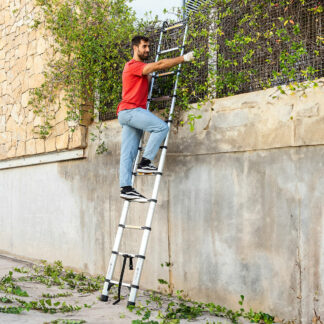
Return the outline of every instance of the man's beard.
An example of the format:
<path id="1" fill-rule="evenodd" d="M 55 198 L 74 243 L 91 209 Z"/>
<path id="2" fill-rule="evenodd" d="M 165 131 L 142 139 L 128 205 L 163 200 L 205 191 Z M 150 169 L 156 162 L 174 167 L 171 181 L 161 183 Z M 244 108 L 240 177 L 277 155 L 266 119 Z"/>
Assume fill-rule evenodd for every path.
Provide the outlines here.
<path id="1" fill-rule="evenodd" d="M 149 58 L 149 54 L 143 54 L 145 53 L 142 54 L 138 53 L 138 57 L 142 60 L 143 60 L 143 61 L 148 59 Z"/>

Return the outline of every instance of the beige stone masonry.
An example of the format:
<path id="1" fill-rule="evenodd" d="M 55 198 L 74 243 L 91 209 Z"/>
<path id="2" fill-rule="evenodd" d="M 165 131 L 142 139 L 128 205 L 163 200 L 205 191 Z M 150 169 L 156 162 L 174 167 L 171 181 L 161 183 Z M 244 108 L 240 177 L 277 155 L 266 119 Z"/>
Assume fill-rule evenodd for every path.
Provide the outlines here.
<path id="1" fill-rule="evenodd" d="M 41 139 L 39 135 L 33 132 L 34 126 L 41 125 L 42 118 L 34 114 L 33 109 L 28 103 L 30 97 L 29 90 L 40 86 L 44 80 L 43 73 L 47 63 L 51 58 L 52 52 L 51 45 L 52 39 L 42 26 L 37 30 L 30 29 L 37 10 L 33 0 L 22 0 L 18 1 L 2 0 L 0 6 L 0 128 L 0 160 L 10 159 L 30 155 L 86 147 L 87 125 L 92 122 L 87 114 L 72 133 L 65 119 L 67 114 L 63 102 L 52 110 L 55 118 L 50 122 L 54 127 L 47 139 Z"/>

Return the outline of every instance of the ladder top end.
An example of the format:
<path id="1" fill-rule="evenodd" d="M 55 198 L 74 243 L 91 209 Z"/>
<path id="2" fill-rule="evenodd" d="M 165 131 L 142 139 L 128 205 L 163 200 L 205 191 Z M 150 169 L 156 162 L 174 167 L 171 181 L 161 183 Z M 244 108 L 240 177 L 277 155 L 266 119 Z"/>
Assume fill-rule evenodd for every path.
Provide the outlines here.
<path id="1" fill-rule="evenodd" d="M 185 24 L 184 23 L 180 23 L 169 27 L 164 28 L 164 32 L 165 31 L 171 30 L 175 28 L 181 27 Z"/>

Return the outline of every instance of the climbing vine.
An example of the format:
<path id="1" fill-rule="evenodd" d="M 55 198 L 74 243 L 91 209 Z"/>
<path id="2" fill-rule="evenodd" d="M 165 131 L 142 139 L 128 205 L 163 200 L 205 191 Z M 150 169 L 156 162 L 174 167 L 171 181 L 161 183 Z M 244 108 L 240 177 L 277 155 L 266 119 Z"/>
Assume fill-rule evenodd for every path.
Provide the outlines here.
<path id="1" fill-rule="evenodd" d="M 32 89 L 29 103 L 33 106 L 34 112 L 44 118 L 44 123 L 36 131 L 45 139 L 53 126 L 51 122 L 55 116 L 51 108 L 58 105 L 59 93 L 64 93 L 63 101 L 67 108 L 67 120 L 77 125 L 87 112 L 93 118 L 107 110 L 107 105 L 116 106 L 120 99 L 121 91 L 121 72 L 125 61 L 129 60 L 131 54 L 127 46 L 135 30 L 134 24 L 135 20 L 134 12 L 127 5 L 127 0 L 76 0 L 72 1 L 64 0 L 36 0 L 36 5 L 41 9 L 38 15 L 34 20 L 33 28 L 36 29 L 42 26 L 51 34 L 54 40 L 53 49 L 53 59 L 49 62 L 45 74 L 45 80 L 39 88 Z M 70 130 L 75 131 L 73 125 Z"/>

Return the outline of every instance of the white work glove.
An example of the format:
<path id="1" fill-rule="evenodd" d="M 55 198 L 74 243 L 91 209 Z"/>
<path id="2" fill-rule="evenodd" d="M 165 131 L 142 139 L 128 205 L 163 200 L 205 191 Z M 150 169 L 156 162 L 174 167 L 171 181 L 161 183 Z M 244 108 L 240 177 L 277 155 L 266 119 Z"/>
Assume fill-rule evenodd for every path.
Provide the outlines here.
<path id="1" fill-rule="evenodd" d="M 188 53 L 183 56 L 184 57 L 184 61 L 187 62 L 193 61 L 194 59 L 194 52 L 192 51 Z"/>

